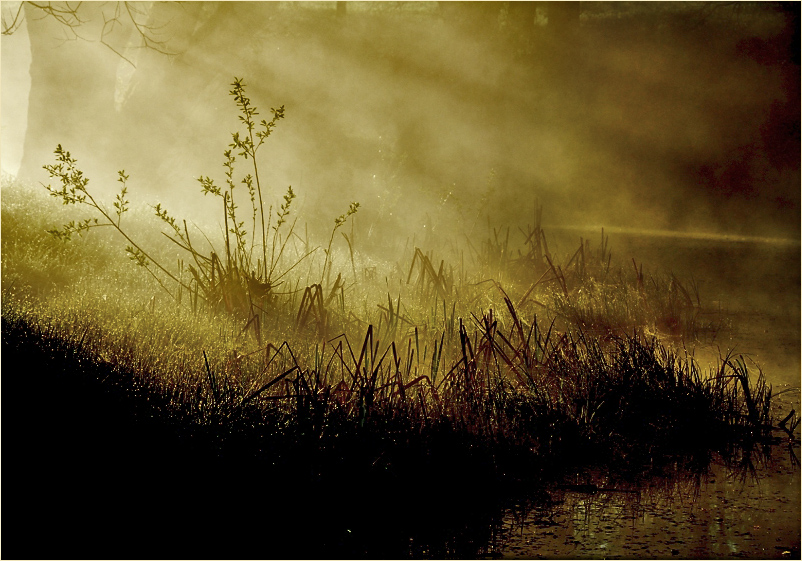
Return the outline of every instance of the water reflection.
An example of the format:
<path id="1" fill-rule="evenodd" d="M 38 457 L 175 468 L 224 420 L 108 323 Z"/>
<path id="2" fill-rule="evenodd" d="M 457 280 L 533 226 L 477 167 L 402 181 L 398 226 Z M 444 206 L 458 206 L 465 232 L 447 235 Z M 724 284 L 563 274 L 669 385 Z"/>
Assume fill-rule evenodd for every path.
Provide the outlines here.
<path id="1" fill-rule="evenodd" d="M 507 510 L 502 520 L 501 539 L 487 550 L 490 556 L 538 558 L 713 558 L 732 557 L 765 558 L 800 558 L 800 475 L 795 451 L 775 445 L 772 455 L 749 463 L 739 462 L 728 466 L 719 461 L 703 472 L 683 472 L 679 467 L 672 473 L 635 484 L 620 480 L 614 476 L 589 473 L 578 476 L 582 483 L 556 486 L 547 489 L 548 501 L 536 500 L 521 503 Z"/>

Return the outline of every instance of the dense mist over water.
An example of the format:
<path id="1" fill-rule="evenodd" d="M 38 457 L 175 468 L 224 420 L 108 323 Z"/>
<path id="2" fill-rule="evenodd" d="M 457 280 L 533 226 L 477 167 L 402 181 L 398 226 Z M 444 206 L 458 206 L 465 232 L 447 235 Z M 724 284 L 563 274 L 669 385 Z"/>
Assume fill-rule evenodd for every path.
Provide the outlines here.
<path id="1" fill-rule="evenodd" d="M 240 125 L 229 87 L 235 76 L 243 78 L 252 101 L 269 121 L 271 107 L 286 106 L 286 115 L 261 150 L 259 161 L 271 204 L 278 205 L 289 184 L 299 196 L 295 214 L 313 235 L 325 235 L 351 200 L 361 202 L 358 220 L 365 245 L 380 248 L 415 235 L 417 242 L 467 234 L 485 237 L 490 227 L 532 224 L 535 203 L 544 205 L 543 226 L 583 226 L 799 238 L 799 6 L 764 3 L 729 5 L 698 3 L 365 3 L 207 2 L 183 4 L 137 3 L 139 20 L 153 27 L 158 42 L 145 49 L 126 16 L 105 41 L 65 40 L 64 26 L 26 6 L 24 28 L 3 37 L 3 168 L 22 142 L 24 121 L 15 113 L 29 94 L 27 126 L 18 177 L 47 183 L 42 164 L 53 163 L 52 151 L 59 143 L 72 152 L 95 186 L 113 196 L 117 169 L 126 169 L 134 202 L 162 202 L 178 216 L 212 211 L 195 178 L 204 174 L 223 182 L 222 153 Z M 91 39 L 104 21 L 103 4 L 88 4 L 82 34 Z M 30 95 L 26 88 L 24 57 L 30 55 Z"/>

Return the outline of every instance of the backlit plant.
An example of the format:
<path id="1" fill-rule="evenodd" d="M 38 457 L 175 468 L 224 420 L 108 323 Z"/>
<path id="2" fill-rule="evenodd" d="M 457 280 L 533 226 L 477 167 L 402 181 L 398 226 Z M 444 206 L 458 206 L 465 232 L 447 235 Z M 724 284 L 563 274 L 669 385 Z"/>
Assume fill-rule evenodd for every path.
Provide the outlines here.
<path id="1" fill-rule="evenodd" d="M 243 79 L 235 78 L 230 92 L 240 112 L 239 119 L 244 125 L 245 131 L 232 133 L 232 141 L 224 152 L 225 187 L 219 187 L 210 176 L 199 176 L 202 195 L 210 195 L 221 198 L 225 236 L 223 253 L 218 252 L 203 233 L 211 248 L 206 252 L 200 250 L 190 236 L 186 221 L 179 222 L 159 203 L 153 207 L 155 214 L 170 230 L 164 235 L 189 255 L 191 261 L 176 274 L 172 273 L 128 234 L 121 226 L 122 215 L 129 209 L 126 181 L 130 178 L 123 170 L 118 172 L 121 189 L 114 202 L 114 211 L 110 212 L 94 198 L 87 188 L 89 182 L 77 165 L 77 160 L 59 145 L 55 152 L 57 164 L 43 166 L 53 178 L 59 179 L 61 188 L 46 186 L 47 190 L 66 204 L 81 204 L 89 206 L 103 217 L 73 221 L 49 232 L 58 238 L 68 242 L 75 233 L 80 235 L 94 227 L 112 226 L 127 240 L 126 251 L 133 262 L 146 269 L 170 295 L 179 300 L 186 290 L 196 304 L 199 296 L 215 310 L 220 309 L 246 316 L 248 325 L 253 325 L 256 335 L 260 340 L 260 324 L 270 303 L 273 290 L 291 270 L 316 250 L 308 249 L 285 266 L 287 244 L 293 234 L 296 221 L 289 222 L 292 203 L 296 196 L 290 185 L 286 191 L 272 227 L 272 206 L 265 211 L 263 188 L 256 157 L 259 150 L 285 114 L 284 106 L 271 109 L 272 119 L 257 121 L 258 111 L 246 94 Z M 238 156 L 251 161 L 252 173 L 248 173 L 239 181 L 246 187 L 251 206 L 250 236 L 244 221 L 237 215 L 235 168 Z M 330 253 L 335 231 L 358 210 L 359 203 L 353 202 L 346 213 L 336 218 L 323 267 L 323 276 L 330 267 Z M 178 291 L 171 291 L 158 275 L 157 270 L 177 285 Z M 189 274 L 189 280 L 184 280 L 184 268 Z M 272 228 L 272 240 L 267 239 Z"/>

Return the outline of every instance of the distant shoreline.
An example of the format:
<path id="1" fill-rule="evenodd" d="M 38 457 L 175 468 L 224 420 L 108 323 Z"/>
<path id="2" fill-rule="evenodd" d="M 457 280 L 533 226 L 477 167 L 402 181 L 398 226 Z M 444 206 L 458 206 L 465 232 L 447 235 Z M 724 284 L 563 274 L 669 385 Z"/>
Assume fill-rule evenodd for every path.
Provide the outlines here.
<path id="1" fill-rule="evenodd" d="M 736 242 L 759 243 L 778 245 L 800 245 L 802 240 L 776 237 L 754 236 L 749 236 L 734 234 L 720 234 L 708 232 L 688 232 L 659 229 L 645 229 L 622 227 L 585 226 L 571 225 L 544 225 L 544 229 L 553 230 L 592 231 L 597 232 L 603 229 L 605 233 L 620 234 L 624 235 L 705 240 L 727 242 Z"/>

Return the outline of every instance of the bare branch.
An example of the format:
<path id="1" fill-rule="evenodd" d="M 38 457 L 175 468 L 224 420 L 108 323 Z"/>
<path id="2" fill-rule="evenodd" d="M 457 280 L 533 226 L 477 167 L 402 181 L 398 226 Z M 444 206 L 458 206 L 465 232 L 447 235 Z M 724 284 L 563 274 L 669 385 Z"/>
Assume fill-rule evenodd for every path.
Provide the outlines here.
<path id="1" fill-rule="evenodd" d="M 22 22 L 23 6 L 23 2 L 19 2 L 15 13 L 13 19 L 9 25 L 6 19 L 5 14 L 3 14 L 2 21 L 2 35 L 11 35 L 18 29 Z"/>
<path id="2" fill-rule="evenodd" d="M 119 1 L 113 3 L 113 11 L 101 10 L 102 21 L 98 38 L 91 38 L 82 33 L 89 25 L 91 20 L 83 18 L 81 12 L 82 2 L 66 2 L 62 3 L 29 1 L 20 3 L 10 23 L 4 11 L 2 23 L 2 35 L 11 35 L 18 29 L 24 18 L 23 5 L 27 3 L 30 7 L 37 9 L 39 14 L 33 18 L 37 20 L 51 18 L 59 24 L 65 35 L 64 40 L 69 41 L 79 39 L 92 42 L 97 41 L 134 67 L 136 66 L 127 53 L 129 47 L 123 51 L 112 43 L 111 38 L 113 34 L 129 25 L 139 37 L 140 43 L 139 48 L 149 49 L 167 56 L 177 55 L 168 48 L 169 37 L 163 37 L 159 32 L 169 24 L 169 20 L 159 27 L 148 22 L 149 16 L 148 10 L 141 9 L 135 2 Z"/>
<path id="3" fill-rule="evenodd" d="M 154 35 L 157 27 L 146 24 L 140 24 L 134 14 L 142 15 L 142 13 L 137 11 L 135 7 L 133 7 L 131 2 L 125 1 L 124 5 L 131 21 L 135 29 L 139 34 L 143 42 L 142 46 L 168 56 L 173 56 L 178 53 L 169 52 L 166 49 L 167 40 L 162 40 L 156 39 Z"/>
<path id="4" fill-rule="evenodd" d="M 60 24 L 65 27 L 70 29 L 77 36 L 75 29 L 83 24 L 88 23 L 79 17 L 78 12 L 82 3 L 80 1 L 75 7 L 71 7 L 69 2 L 64 2 L 64 7 L 60 7 L 50 2 L 44 3 L 28 2 L 29 5 L 40 10 L 43 14 L 41 19 L 49 16 L 53 18 Z"/>

